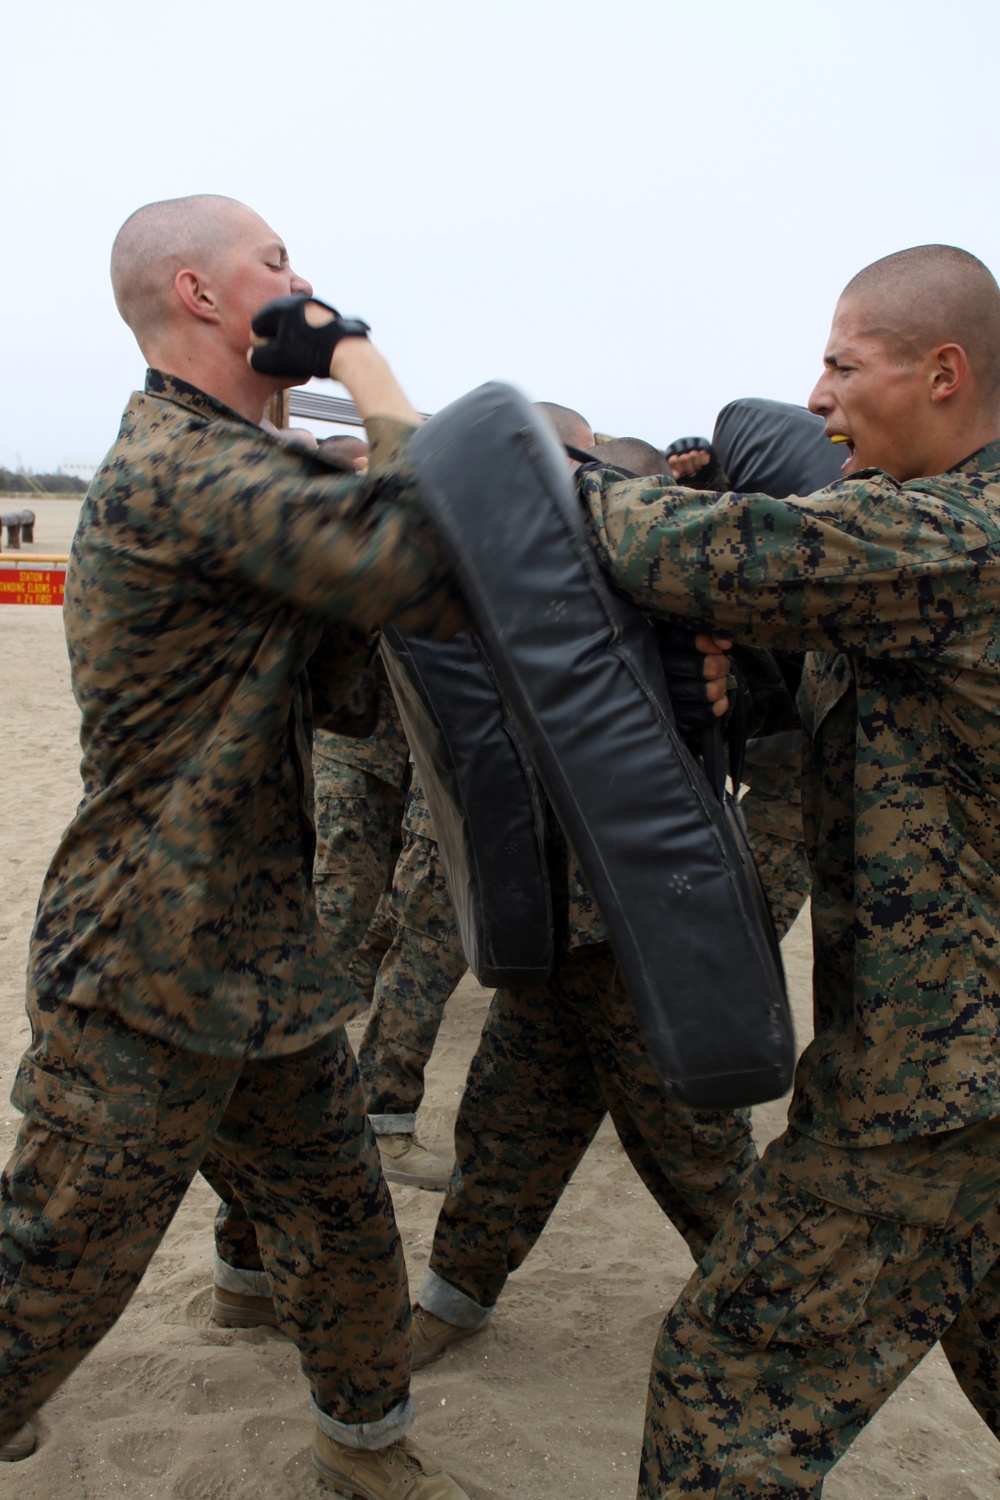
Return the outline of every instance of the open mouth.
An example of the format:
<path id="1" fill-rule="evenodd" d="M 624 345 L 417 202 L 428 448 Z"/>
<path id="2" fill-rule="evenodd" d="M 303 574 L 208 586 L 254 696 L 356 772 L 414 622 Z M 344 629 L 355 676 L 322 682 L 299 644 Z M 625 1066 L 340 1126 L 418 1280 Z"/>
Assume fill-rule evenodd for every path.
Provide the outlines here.
<path id="1" fill-rule="evenodd" d="M 855 447 L 852 439 L 845 434 L 839 433 L 830 433 L 829 438 L 832 443 L 847 445 L 847 455 L 841 466 L 841 471 L 846 474 L 853 466 L 855 454 Z"/>

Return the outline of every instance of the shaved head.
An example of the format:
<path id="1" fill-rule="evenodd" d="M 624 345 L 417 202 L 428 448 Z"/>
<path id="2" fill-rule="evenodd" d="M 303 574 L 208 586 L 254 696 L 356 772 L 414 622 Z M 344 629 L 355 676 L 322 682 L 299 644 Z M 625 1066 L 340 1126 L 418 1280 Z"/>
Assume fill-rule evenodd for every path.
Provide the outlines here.
<path id="1" fill-rule="evenodd" d="M 668 473 L 668 465 L 665 453 L 644 440 L 630 437 L 612 439 L 590 447 L 588 451 L 599 462 L 625 469 L 638 478 Z"/>
<path id="2" fill-rule="evenodd" d="M 594 434 L 588 422 L 579 412 L 558 404 L 547 402 L 536 402 L 534 407 L 546 416 L 554 428 L 561 442 L 585 450 L 594 443 Z"/>
<path id="3" fill-rule="evenodd" d="M 362 462 L 366 467 L 369 454 L 369 444 L 362 438 L 349 434 L 335 434 L 322 440 L 317 447 L 317 454 L 333 467 L 346 472 L 356 472 Z"/>
<path id="4" fill-rule="evenodd" d="M 863 317 L 864 333 L 881 341 L 889 355 L 900 365 L 910 365 L 934 347 L 955 342 L 964 349 L 985 401 L 1000 400 L 1000 287 L 983 262 L 960 248 L 944 245 L 925 245 L 894 253 L 861 270 L 846 287 L 840 299 Z"/>
<path id="5" fill-rule="evenodd" d="M 111 278 L 117 309 L 140 343 L 162 326 L 170 314 L 172 285 L 177 272 L 186 267 L 207 270 L 257 215 L 242 203 L 224 196 L 204 194 L 151 203 L 137 210 L 123 225 L 114 242 L 111 258 Z"/>

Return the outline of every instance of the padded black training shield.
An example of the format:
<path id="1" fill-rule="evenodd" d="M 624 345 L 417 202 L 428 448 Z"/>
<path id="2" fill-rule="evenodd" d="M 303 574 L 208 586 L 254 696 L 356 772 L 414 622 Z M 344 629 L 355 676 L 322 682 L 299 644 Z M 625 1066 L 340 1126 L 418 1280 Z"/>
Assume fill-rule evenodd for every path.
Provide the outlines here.
<path id="1" fill-rule="evenodd" d="M 728 404 L 718 415 L 713 436 L 713 444 L 733 490 L 744 493 L 763 493 L 780 499 L 792 495 L 809 495 L 842 478 L 841 466 L 847 450 L 825 437 L 824 420 L 800 406 L 759 398 L 742 398 Z"/>
<path id="2" fill-rule="evenodd" d="M 689 1103 L 707 1108 L 747 1105 L 780 1095 L 790 1082 L 794 1061 L 793 1039 L 781 967 L 752 907 L 739 859 L 727 854 L 726 816 L 676 733 L 652 627 L 634 605 L 610 589 L 588 544 L 565 456 L 551 432 L 522 396 L 508 387 L 491 383 L 452 405 L 421 427 L 407 450 L 428 512 L 450 550 L 483 645 L 541 780 L 598 902 L 660 1078 Z"/>
<path id="3" fill-rule="evenodd" d="M 382 655 L 430 812 L 466 958 L 480 984 L 514 986 L 547 978 L 554 958 L 551 897 L 545 857 L 544 798 L 522 741 L 504 706 L 496 681 L 473 636 L 463 634 L 443 643 L 402 636 L 391 627 L 382 631 Z"/>

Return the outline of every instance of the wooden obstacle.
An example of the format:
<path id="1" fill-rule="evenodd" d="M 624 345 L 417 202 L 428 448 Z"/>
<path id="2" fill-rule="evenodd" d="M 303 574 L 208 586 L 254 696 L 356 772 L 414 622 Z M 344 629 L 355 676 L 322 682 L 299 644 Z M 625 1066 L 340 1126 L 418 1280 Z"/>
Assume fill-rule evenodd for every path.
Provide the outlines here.
<path id="1" fill-rule="evenodd" d="M 68 554 L 35 554 L 28 556 L 18 553 L 0 552 L 0 604 L 63 605 L 65 580 L 68 561 Z"/>
<path id="2" fill-rule="evenodd" d="M 7 527 L 7 545 L 9 549 L 20 549 L 22 541 L 33 544 L 34 536 L 35 512 L 26 509 L 20 511 L 0 512 L 0 528 Z"/>

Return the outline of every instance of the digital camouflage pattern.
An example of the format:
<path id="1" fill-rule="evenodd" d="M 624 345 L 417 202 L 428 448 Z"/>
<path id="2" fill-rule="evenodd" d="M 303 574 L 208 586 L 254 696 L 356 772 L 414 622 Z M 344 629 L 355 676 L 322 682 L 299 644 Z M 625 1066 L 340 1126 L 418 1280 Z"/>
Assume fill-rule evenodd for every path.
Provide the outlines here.
<path id="1" fill-rule="evenodd" d="M 349 971 L 371 1006 L 357 1058 L 369 1097 L 369 1114 L 403 1116 L 406 1131 L 414 1130 L 413 1116 L 422 1101 L 424 1071 L 434 1046 L 446 1002 L 467 969 L 429 813 L 419 781 L 409 762 L 404 733 L 394 708 L 379 714 L 385 730 L 379 750 L 382 772 L 361 768 L 341 757 L 341 747 L 352 743 L 343 736 L 317 735 L 315 756 L 317 845 L 315 872 L 317 910 L 329 943 L 342 955 L 350 955 Z M 393 752 L 393 722 L 403 749 L 403 773 Z M 383 673 L 382 691 L 392 697 Z"/>
<path id="2" fill-rule="evenodd" d="M 372 733 L 365 735 L 338 735 L 319 730 L 313 752 L 325 764 L 337 763 L 362 770 L 391 786 L 398 787 L 405 792 L 409 779 L 409 750 L 404 731 L 380 655 L 376 652 L 372 664 L 372 673 L 377 699 L 376 719 Z"/>
<path id="3" fill-rule="evenodd" d="M 879 1145 L 990 1118 L 1000 1113 L 997 995 L 1000 991 L 1000 885 L 1000 661 L 995 554 L 1000 537 L 1000 444 L 994 442 L 945 475 L 899 484 L 877 470 L 862 471 L 806 499 L 709 494 L 585 473 L 580 485 L 616 582 L 651 611 L 712 622 L 756 646 L 808 651 L 799 700 L 806 737 L 802 816 L 812 865 L 816 1035 L 799 1064 L 790 1122 L 811 1136 L 833 1143 Z"/>
<path id="4" fill-rule="evenodd" d="M 779 939 L 785 935 L 810 893 L 811 880 L 802 824 L 801 776 L 802 745 L 800 732 L 791 731 L 748 741 L 742 777 L 749 788 L 739 805 L 753 857 L 763 884 Z"/>
<path id="5" fill-rule="evenodd" d="M 394 934 L 375 977 L 371 1009 L 357 1055 L 372 1116 L 401 1116 L 409 1132 L 424 1094 L 424 1072 L 436 1039 L 446 1003 L 468 967 L 456 925 L 431 819 L 418 777 L 414 771 L 403 817 L 403 845 L 393 876 L 388 911 Z M 386 1122 L 376 1121 L 381 1130 Z"/>
<path id="6" fill-rule="evenodd" d="M 35 1001 L 30 1010 L 36 1040 L 21 1064 L 11 1098 L 25 1113 L 13 1155 L 3 1175 L 0 1214 L 0 1444 L 53 1392 L 120 1314 L 139 1281 L 198 1166 L 231 1183 L 250 1213 L 282 1328 L 296 1343 L 317 1404 L 344 1424 L 391 1422 L 402 1430 L 409 1424 L 409 1306 L 402 1252 L 352 1052 L 341 1029 L 326 1032 L 310 1049 L 287 1057 L 246 1062 L 190 1052 L 126 1025 L 115 1013 Z"/>
<path id="7" fill-rule="evenodd" d="M 561 954 L 548 983 L 496 992 L 468 1077 L 455 1124 L 457 1170 L 437 1223 L 429 1274 L 419 1293 L 419 1304 L 442 1318 L 471 1326 L 497 1301 L 509 1273 L 522 1263 L 537 1239 L 607 1112 L 640 1178 L 698 1256 L 721 1223 L 756 1155 L 745 1112 L 695 1112 L 667 1096 L 653 1070 L 633 1009 L 619 977 L 602 918 L 575 856 L 550 812 L 548 828 L 553 905 Z M 801 863 L 767 832 L 758 840 L 766 854 L 761 871 L 768 897 L 787 927 L 800 908 Z M 793 813 L 780 827 L 801 834 L 797 776 L 789 770 L 782 790 Z"/>
<path id="8" fill-rule="evenodd" d="M 45 878 L 30 954 L 30 979 L 39 994 L 91 1008 L 113 1002 L 133 1025 L 193 1050 L 234 1057 L 277 1054 L 302 1048 L 358 1008 L 359 1001 L 321 935 L 310 886 L 314 846 L 310 744 L 313 699 L 346 700 L 371 647 L 365 632 L 392 616 L 430 632 L 461 622 L 443 554 L 415 505 L 406 473 L 385 464 L 406 429 L 392 422 L 372 423 L 375 463 L 367 476 L 334 475 L 320 460 L 272 441 L 255 425 L 183 381 L 152 371 L 126 410 L 117 442 L 93 480 L 72 547 L 64 610 L 74 692 L 82 711 L 84 797 Z"/>
<path id="9" fill-rule="evenodd" d="M 993 1120 L 959 1130 L 874 1148 L 836 1148 L 789 1132 L 769 1147 L 724 1226 L 664 1323 L 653 1357 L 638 1493 L 640 1500 L 687 1496 L 737 1500 L 804 1500 L 820 1494 L 824 1476 L 905 1376 L 939 1339 L 961 1386 L 993 1433 L 1000 1435 L 1000 1122 Z"/>
<path id="10" fill-rule="evenodd" d="M 389 889 L 384 889 L 368 926 L 350 961 L 349 972 L 362 995 L 370 997 L 373 993 L 379 968 L 392 942 L 394 933 L 390 907 L 391 884 Z"/>
<path id="11" fill-rule="evenodd" d="M 377 910 L 395 863 L 405 791 L 353 766 L 324 759 L 321 731 L 317 731 L 314 761 L 315 790 L 316 852 L 314 866 L 314 897 L 320 924 L 331 948 L 348 971 Z"/>
<path id="12" fill-rule="evenodd" d="M 358 984 L 365 1001 L 372 991 L 368 976 L 355 973 L 355 962 L 382 896 L 389 886 L 400 847 L 400 827 L 410 775 L 409 750 L 380 656 L 372 661 L 377 705 L 375 730 L 368 736 L 350 736 L 317 729 L 313 746 L 316 846 L 313 874 L 315 905 L 326 939 Z"/>
<path id="13" fill-rule="evenodd" d="M 28 1000 L 33 1037 L 12 1096 L 24 1116 L 0 1207 L 0 1442 L 53 1390 L 121 1312 L 199 1163 L 230 1185 L 251 1216 L 284 1328 L 297 1342 L 318 1403 L 356 1444 L 389 1443 L 410 1425 L 408 1307 L 403 1259 L 354 1060 L 338 1022 L 361 1003 L 321 935 L 312 895 L 313 829 L 311 747 L 313 716 L 330 726 L 372 727 L 357 692 L 369 669 L 372 628 L 392 616 L 433 634 L 464 622 L 441 550 L 414 507 L 411 483 L 396 461 L 408 430 L 388 421 L 369 424 L 375 462 L 366 477 L 335 476 L 317 460 L 271 441 L 258 427 L 182 381 L 149 371 L 145 392 L 132 396 L 117 442 L 93 481 L 74 542 L 64 612 L 74 692 L 82 712 L 84 798 L 45 878 L 29 959 Z"/>
<path id="14" fill-rule="evenodd" d="M 996 1066 L 1000 833 L 1000 667 L 995 560 L 1000 539 L 1000 443 L 990 444 L 944 475 L 900 484 L 876 470 L 862 471 L 806 499 L 696 494 L 688 490 L 591 482 L 585 498 L 615 581 L 650 609 L 712 622 L 757 646 L 808 651 L 798 701 L 804 729 L 803 822 L 812 871 L 815 1038 L 799 1062 L 786 1132 L 769 1149 L 666 1322 L 653 1358 L 639 1489 L 640 1500 L 676 1495 L 806 1500 L 869 1418 L 939 1336 L 965 1390 L 994 1432 L 1000 1433 L 1000 1115 Z"/>
<path id="15" fill-rule="evenodd" d="M 608 944 L 585 945 L 562 958 L 548 983 L 496 991 L 470 1070 L 455 1126 L 456 1166 L 436 1227 L 428 1281 L 417 1296 L 422 1307 L 454 1321 L 452 1287 L 482 1309 L 494 1306 L 510 1273 L 521 1264 L 540 1235 L 566 1185 L 609 1111 L 631 1164 L 698 1257 L 723 1221 L 756 1157 L 746 1111 L 697 1112 L 668 1097 L 654 1072 Z"/>

